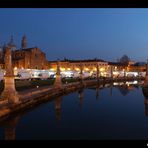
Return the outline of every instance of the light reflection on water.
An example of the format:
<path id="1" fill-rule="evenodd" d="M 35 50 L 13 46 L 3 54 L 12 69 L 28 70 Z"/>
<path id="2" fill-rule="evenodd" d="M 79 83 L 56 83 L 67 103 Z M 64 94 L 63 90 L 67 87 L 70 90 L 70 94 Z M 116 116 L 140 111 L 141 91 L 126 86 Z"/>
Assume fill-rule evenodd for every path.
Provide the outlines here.
<path id="1" fill-rule="evenodd" d="M 105 139 L 109 140 L 116 139 L 148 139 L 148 103 L 146 103 L 145 98 L 142 92 L 141 85 L 143 85 L 143 82 L 133 82 L 133 83 L 129 82 L 116 83 L 101 85 L 87 89 L 82 89 L 77 92 L 72 93 L 66 96 L 59 97 L 54 99 L 47 103 L 41 105 L 25 113 L 21 113 L 11 118 L 0 124 L 0 139 L 26 139 L 24 140 L 33 139 L 50 139 L 48 140 L 59 139 L 95 139 L 100 140 Z"/>

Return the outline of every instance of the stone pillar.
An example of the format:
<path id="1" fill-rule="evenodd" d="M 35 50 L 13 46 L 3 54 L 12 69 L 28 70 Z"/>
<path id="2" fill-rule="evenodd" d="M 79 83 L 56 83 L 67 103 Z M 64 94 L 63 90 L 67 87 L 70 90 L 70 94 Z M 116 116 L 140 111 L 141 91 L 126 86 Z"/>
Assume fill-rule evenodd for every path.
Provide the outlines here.
<path id="1" fill-rule="evenodd" d="M 124 77 L 126 77 L 126 71 L 124 67 Z"/>
<path id="2" fill-rule="evenodd" d="M 140 72 L 138 68 L 138 77 L 140 77 Z"/>
<path id="3" fill-rule="evenodd" d="M 1 95 L 1 98 L 4 99 L 8 100 L 8 103 L 12 104 L 20 102 L 19 101 L 19 96 L 15 88 L 14 74 L 12 65 L 11 54 L 11 49 L 8 47 L 6 47 L 5 54 L 5 69 L 6 73 L 4 77 L 4 89 Z"/>
<path id="4" fill-rule="evenodd" d="M 82 82 L 83 80 L 83 66 L 81 62 L 80 63 L 80 78 Z"/>
<path id="5" fill-rule="evenodd" d="M 55 99 L 55 108 L 56 118 L 59 122 L 61 119 L 61 107 L 62 99 L 63 98 L 59 97 Z"/>
<path id="6" fill-rule="evenodd" d="M 80 63 L 80 85 L 83 85 L 81 86 L 86 87 L 86 85 L 84 81 L 83 72 L 83 66 L 81 62 Z"/>
<path id="7" fill-rule="evenodd" d="M 110 69 L 111 78 L 113 78 L 113 66 L 111 64 Z"/>
<path id="8" fill-rule="evenodd" d="M 100 74 L 99 70 L 99 66 L 97 62 L 96 70 L 97 68 L 97 74 L 96 72 L 97 75 L 96 77 L 98 81 L 99 79 L 99 72 Z"/>
<path id="9" fill-rule="evenodd" d="M 62 86 L 62 84 L 60 72 L 60 62 L 58 60 L 57 65 L 57 71 L 55 80 L 54 85 L 56 87 L 61 88 Z"/>

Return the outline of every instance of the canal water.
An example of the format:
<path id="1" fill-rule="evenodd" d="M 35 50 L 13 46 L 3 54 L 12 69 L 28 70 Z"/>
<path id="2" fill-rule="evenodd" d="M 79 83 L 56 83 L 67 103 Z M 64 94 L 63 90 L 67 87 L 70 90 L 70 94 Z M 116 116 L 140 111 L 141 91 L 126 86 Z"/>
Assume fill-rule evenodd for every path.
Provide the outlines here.
<path id="1" fill-rule="evenodd" d="M 62 97 L 54 98 L 50 101 L 46 103 L 42 104 L 23 113 L 18 114 L 4 122 L 0 123 L 0 139 L 33 140 L 73 140 L 71 139 L 78 140 L 118 140 L 148 140 L 148 113 L 147 108 L 145 103 L 145 98 L 142 91 L 141 81 L 139 85 L 136 80 L 135 82 L 123 83 L 114 83 L 110 85 L 89 88 L 82 90 L 77 91 Z"/>

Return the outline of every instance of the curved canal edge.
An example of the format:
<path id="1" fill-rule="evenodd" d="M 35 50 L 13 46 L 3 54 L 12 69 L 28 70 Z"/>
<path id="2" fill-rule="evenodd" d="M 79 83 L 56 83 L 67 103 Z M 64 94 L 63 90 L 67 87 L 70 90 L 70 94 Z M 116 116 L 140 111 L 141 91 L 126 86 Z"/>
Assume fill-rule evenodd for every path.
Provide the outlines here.
<path id="1" fill-rule="evenodd" d="M 4 120 L 13 114 L 21 111 L 41 103 L 46 102 L 52 99 L 52 98 L 68 94 L 69 93 L 82 89 L 87 88 L 93 86 L 98 86 L 104 84 L 116 82 L 120 82 L 133 81 L 135 80 L 140 81 L 145 79 L 143 78 L 138 78 L 134 77 L 136 78 L 115 78 L 113 79 L 109 78 L 97 80 L 86 80 L 82 82 L 76 82 L 63 85 L 61 88 L 56 87 L 52 86 L 48 86 L 38 87 L 34 89 L 31 89 L 19 92 L 19 103 L 14 104 L 10 105 L 7 100 L 0 100 L 0 121 Z"/>

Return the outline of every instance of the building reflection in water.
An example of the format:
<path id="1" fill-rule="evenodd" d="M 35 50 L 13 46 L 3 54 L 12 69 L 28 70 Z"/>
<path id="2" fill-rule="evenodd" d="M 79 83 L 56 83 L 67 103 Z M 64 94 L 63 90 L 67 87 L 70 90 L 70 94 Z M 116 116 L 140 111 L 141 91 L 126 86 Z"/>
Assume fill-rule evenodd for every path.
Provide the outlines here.
<path id="1" fill-rule="evenodd" d="M 124 83 L 124 84 L 117 87 L 122 95 L 125 96 L 129 93 L 128 87 L 126 83 Z"/>
<path id="2" fill-rule="evenodd" d="M 82 89 L 78 91 L 79 103 L 80 108 L 82 108 L 83 103 L 84 99 L 84 90 Z"/>
<path id="3" fill-rule="evenodd" d="M 11 119 L 6 121 L 1 124 L 4 128 L 4 139 L 7 140 L 15 140 L 16 138 L 16 127 L 21 117 L 21 115 L 17 115 L 16 117 L 11 118 Z M 61 119 L 61 115 L 62 101 L 62 97 L 58 97 L 54 100 L 55 106 L 55 116 L 57 121 L 60 121 Z M 142 89 L 144 97 L 145 97 L 145 102 L 144 100 L 145 108 L 145 115 L 148 116 L 148 82 L 145 82 L 145 83 Z M 130 91 L 128 90 L 131 90 L 128 85 L 124 83 L 124 84 L 117 86 L 122 94 L 125 95 Z M 79 103 L 80 108 L 82 108 L 84 100 L 84 89 L 82 89 L 78 91 Z M 99 98 L 99 93 L 101 85 L 99 87 L 99 85 L 95 88 L 96 90 L 96 99 Z M 116 87 L 116 85 L 110 84 L 110 93 L 112 96 L 112 88 L 115 87 Z"/>
<path id="4" fill-rule="evenodd" d="M 140 87 L 138 86 L 143 84 L 141 82 L 141 84 L 137 81 L 133 81 L 131 82 L 115 82 L 114 81 L 113 86 L 118 88 L 120 92 L 123 96 L 126 96 L 128 93 L 136 88 L 137 89 Z"/>
<path id="5" fill-rule="evenodd" d="M 62 101 L 62 97 L 59 97 L 55 99 L 55 112 L 56 120 L 59 121 L 61 120 L 61 107 Z"/>
<path id="6" fill-rule="evenodd" d="M 16 138 L 16 127 L 21 117 L 19 114 L 18 116 L 14 117 L 11 119 L 3 123 L 4 125 L 4 139 L 7 140 L 15 140 Z"/>

